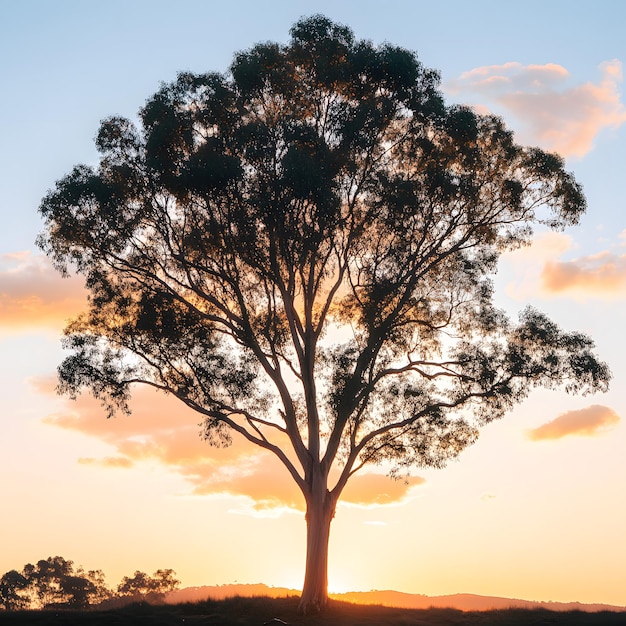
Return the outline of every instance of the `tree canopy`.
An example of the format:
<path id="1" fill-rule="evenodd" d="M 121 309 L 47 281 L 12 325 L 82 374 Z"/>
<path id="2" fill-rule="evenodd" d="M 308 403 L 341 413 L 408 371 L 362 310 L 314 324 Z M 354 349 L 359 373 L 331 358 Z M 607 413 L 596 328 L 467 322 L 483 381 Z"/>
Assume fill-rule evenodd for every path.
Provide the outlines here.
<path id="1" fill-rule="evenodd" d="M 124 576 L 114 592 L 106 583 L 102 570 L 85 570 L 81 567 L 76 567 L 72 561 L 59 556 L 39 560 L 36 564 L 28 563 L 20 571 L 10 570 L 0 577 L 0 610 L 9 611 L 58 607 L 70 609 L 83 609 L 90 606 L 113 607 L 134 602 L 144 602 L 159 603 L 165 599 L 166 594 L 177 589 L 180 583 L 175 577 L 175 572 L 171 569 L 159 569 L 151 576 L 141 571 L 136 571 L 132 577 Z"/>
<path id="2" fill-rule="evenodd" d="M 159 569 L 151 576 L 141 571 L 136 571 L 132 577 L 125 576 L 117 588 L 117 594 L 123 597 L 128 597 L 138 600 L 162 601 L 168 592 L 174 591 L 181 582 L 175 578 L 175 572 L 171 569 Z"/>
<path id="3" fill-rule="evenodd" d="M 235 433 L 278 456 L 299 487 L 307 504 L 307 562 L 302 601 L 304 610 L 325 605 L 328 531 L 338 498 L 350 477 L 367 464 L 378 463 L 397 475 L 419 466 L 442 466 L 475 440 L 480 426 L 500 417 L 538 386 L 585 393 L 605 389 L 611 374 L 594 353 L 592 340 L 579 332 L 565 332 L 537 310 L 525 308 L 516 324 L 494 305 L 492 278 L 500 253 L 530 243 L 535 227 L 563 228 L 576 223 L 586 206 L 582 190 L 559 156 L 516 144 L 500 118 L 443 102 L 437 72 L 422 67 L 415 54 L 399 47 L 356 40 L 350 29 L 317 15 L 294 24 L 289 44 L 263 43 L 236 55 L 228 73 L 180 74 L 148 100 L 135 122 L 117 116 L 103 120 L 95 141 L 102 157 L 96 167 L 78 165 L 43 199 L 40 210 L 46 224 L 38 243 L 62 271 L 83 273 L 90 296 L 88 310 L 67 326 L 65 344 L 71 353 L 60 366 L 60 391 L 74 395 L 89 388 L 111 414 L 126 410 L 133 385 L 146 384 L 175 396 L 204 417 L 203 434 L 212 445 L 228 445 Z"/>
<path id="4" fill-rule="evenodd" d="M 27 563 L 21 571 L 13 570 L 6 572 L 0 579 L 0 608 L 7 610 L 15 610 L 63 606 L 69 608 L 84 608 L 92 604 L 97 604 L 110 598 L 111 594 L 104 580 L 104 573 L 100 570 L 85 571 L 82 567 L 75 568 L 74 563 L 59 556 L 39 560 L 36 564 Z"/>

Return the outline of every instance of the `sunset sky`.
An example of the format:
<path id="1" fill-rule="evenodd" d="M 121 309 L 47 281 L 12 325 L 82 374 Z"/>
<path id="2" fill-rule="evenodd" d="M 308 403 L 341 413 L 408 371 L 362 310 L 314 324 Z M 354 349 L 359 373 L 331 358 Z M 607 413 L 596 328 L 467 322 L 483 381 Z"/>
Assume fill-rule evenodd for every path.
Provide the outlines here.
<path id="1" fill-rule="evenodd" d="M 265 40 L 287 42 L 291 25 L 301 16 L 320 12 L 351 27 L 358 37 L 414 49 L 424 65 L 440 70 L 447 102 L 468 104 L 503 116 L 521 142 L 560 152 L 585 190 L 589 208 L 579 225 L 560 233 L 537 232 L 533 246 L 504 256 L 495 280 L 497 302 L 513 317 L 529 303 L 547 314 L 564 329 L 589 333 L 615 376 L 609 393 L 579 398 L 559 391 L 538 391 L 503 420 L 485 427 L 478 442 L 443 470 L 418 471 L 408 485 L 375 473 L 356 475 L 331 526 L 330 591 L 385 589 L 436 595 L 462 592 L 537 600 L 596 602 L 626 605 L 626 102 L 624 87 L 626 2 L 600 0 L 575 4 L 559 0 L 506 3 L 499 1 L 273 1 L 111 0 L 107 2 L 10 0 L 0 3 L 0 377 L 0 573 L 57 554 L 89 569 L 103 568 L 111 585 L 138 569 L 173 568 L 185 586 L 241 582 L 300 588 L 304 571 L 305 525 L 301 498 L 285 470 L 241 440 L 228 449 L 212 449 L 199 437 L 198 417 L 168 398 L 142 389 L 135 394 L 132 415 L 107 420 L 97 401 L 86 395 L 74 402 L 55 394 L 55 369 L 62 359 L 61 336 L 65 321 L 83 308 L 85 296 L 79 278 L 61 279 L 33 243 L 43 224 L 36 210 L 45 192 L 75 164 L 98 162 L 93 139 L 101 119 L 111 115 L 133 116 L 162 81 L 174 80 L 177 71 L 226 71 L 235 52 Z"/>

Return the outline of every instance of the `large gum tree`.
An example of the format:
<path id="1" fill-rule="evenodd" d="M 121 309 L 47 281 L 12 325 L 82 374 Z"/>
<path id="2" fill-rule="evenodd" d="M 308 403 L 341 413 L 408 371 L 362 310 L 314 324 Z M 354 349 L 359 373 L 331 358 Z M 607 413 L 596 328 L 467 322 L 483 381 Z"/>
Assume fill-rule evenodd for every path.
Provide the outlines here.
<path id="1" fill-rule="evenodd" d="M 338 500 L 350 477 L 369 464 L 381 464 L 392 474 L 402 474 L 417 466 L 442 466 L 475 440 L 480 426 L 500 417 L 537 386 L 584 392 L 606 389 L 610 375 L 585 334 L 563 332 L 540 312 L 526 308 L 515 323 L 493 305 L 492 277 L 500 253 L 529 243 L 535 226 L 559 228 L 576 223 L 586 205 L 581 189 L 558 156 L 516 144 L 500 118 L 443 103 L 436 72 L 423 67 L 411 51 L 355 39 L 350 29 L 318 15 L 295 23 L 289 44 L 263 43 L 236 55 L 228 73 L 181 74 L 147 101 L 135 122 L 115 116 L 103 121 L 95 140 L 102 156 L 97 167 L 77 166 L 43 199 L 40 210 L 46 224 L 38 243 L 62 271 L 84 274 L 89 294 L 88 309 L 67 326 L 65 343 L 71 354 L 60 365 L 60 391 L 74 395 L 88 388 L 112 412 L 127 411 L 132 386 L 146 384 L 174 396 L 203 416 L 203 433 L 212 445 L 230 444 L 233 433 L 275 454 L 290 474 L 306 502 L 307 550 L 301 609 L 306 613 L 326 606 L 329 530 Z"/>

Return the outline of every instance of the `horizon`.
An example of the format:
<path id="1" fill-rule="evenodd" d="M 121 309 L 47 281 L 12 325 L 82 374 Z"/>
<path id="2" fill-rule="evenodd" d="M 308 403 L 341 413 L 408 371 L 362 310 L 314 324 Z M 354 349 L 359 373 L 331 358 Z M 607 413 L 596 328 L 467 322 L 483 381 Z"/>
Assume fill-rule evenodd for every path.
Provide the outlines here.
<path id="1" fill-rule="evenodd" d="M 502 419 L 482 429 L 478 442 L 442 470 L 419 469 L 408 482 L 390 480 L 380 469 L 357 474 L 347 488 L 331 527 L 329 582 L 330 593 L 388 590 L 432 597 L 463 593 L 535 601 L 626 606 L 626 496 L 626 372 L 623 312 L 626 295 L 626 195 L 621 184 L 626 156 L 626 108 L 622 91 L 626 45 L 622 34 L 626 5 L 603 1 L 573 10 L 563 2 L 528 2 L 523 9 L 482 0 L 470 4 L 458 0 L 440 8 L 425 3 L 394 0 L 383 7 L 374 2 L 276 1 L 263 8 L 252 2 L 217 7 L 195 0 L 183 0 L 177 5 L 139 0 L 128 6 L 117 0 L 102 8 L 66 0 L 54 4 L 33 0 L 0 8 L 0 47 L 6 96 L 2 103 L 0 209 L 6 227 L 0 233 L 0 338 L 1 380 L 0 496 L 5 506 L 0 532 L 6 538 L 0 556 L 0 574 L 57 553 L 116 581 L 135 570 L 175 569 L 185 588 L 263 579 L 268 586 L 301 589 L 304 572 L 304 518 L 302 497 L 284 469 L 240 440 L 227 449 L 210 448 L 199 436 L 198 417 L 162 395 L 140 389 L 133 398 L 133 414 L 107 420 L 98 402 L 85 394 L 74 402 L 55 394 L 55 371 L 63 356 L 61 341 L 64 322 L 85 307 L 85 293 L 79 279 L 61 279 L 33 243 L 44 225 L 36 210 L 45 192 L 76 163 L 96 163 L 97 155 L 93 140 L 100 120 L 113 114 L 134 117 L 147 98 L 179 71 L 226 71 L 235 53 L 261 41 L 287 42 L 290 27 L 300 16 L 321 13 L 352 28 L 356 37 L 415 50 L 423 65 L 440 71 L 446 103 L 465 103 L 502 116 L 519 142 L 560 152 L 586 193 L 588 208 L 579 225 L 560 232 L 537 232 L 532 246 L 503 255 L 495 280 L 496 301 L 514 320 L 527 304 L 536 306 L 565 330 L 587 332 L 614 373 L 609 393 L 584 397 L 540 389 Z"/>
<path id="2" fill-rule="evenodd" d="M 614 605 L 603 603 L 582 603 L 575 600 L 571 601 L 537 600 L 529 598 L 494 596 L 462 592 L 458 592 L 450 594 L 434 595 L 423 594 L 416 592 L 405 592 L 392 589 L 376 589 L 362 590 L 334 591 L 329 588 L 329 595 L 334 598 L 362 604 L 382 603 L 388 606 L 395 606 L 400 607 L 405 605 L 399 604 L 387 604 L 384 599 L 384 594 L 389 594 L 393 597 L 404 596 L 416 598 L 443 599 L 453 598 L 457 596 L 465 598 L 475 598 L 487 600 L 499 600 L 541 605 L 562 605 L 567 608 L 573 605 L 579 605 L 587 607 L 610 607 L 626 611 L 626 605 Z M 223 590 L 232 590 L 233 596 L 229 593 L 217 596 L 206 596 L 211 599 L 218 599 L 236 597 L 240 594 L 241 588 L 257 588 L 261 587 L 273 591 L 281 591 L 301 593 L 301 589 L 291 588 L 275 585 L 267 585 L 261 582 L 255 583 L 230 583 L 182 587 L 168 593 L 167 598 L 173 601 L 177 595 L 183 595 L 188 591 L 216 589 Z M 365 596 L 371 595 L 376 598 L 360 603 L 356 597 L 360 595 Z M 257 593 L 251 593 L 250 597 L 256 597 Z M 450 608 L 459 608 L 457 605 Z M 269 596 L 273 597 L 283 597 L 281 596 Z"/>

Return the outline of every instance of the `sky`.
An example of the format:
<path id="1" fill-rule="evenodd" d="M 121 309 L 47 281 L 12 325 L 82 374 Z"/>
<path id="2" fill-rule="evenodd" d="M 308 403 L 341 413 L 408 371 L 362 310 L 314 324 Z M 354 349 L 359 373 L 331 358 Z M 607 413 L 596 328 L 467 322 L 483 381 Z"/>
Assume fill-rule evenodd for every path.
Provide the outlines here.
<path id="1" fill-rule="evenodd" d="M 55 369 L 65 355 L 60 342 L 65 321 L 82 310 L 85 296 L 80 279 L 61 279 L 34 245 L 43 224 L 36 210 L 43 195 L 77 163 L 97 164 L 94 138 L 100 120 L 111 115 L 134 117 L 147 98 L 179 71 L 226 71 L 235 53 L 261 41 L 287 42 L 289 28 L 299 17 L 319 13 L 352 27 L 357 37 L 399 45 L 416 52 L 424 65 L 440 70 L 446 100 L 502 115 L 520 142 L 559 152 L 584 189 L 589 207 L 579 225 L 560 232 L 537 232 L 532 246 L 503 256 L 495 279 L 497 303 L 514 317 L 528 304 L 537 307 L 565 329 L 587 332 L 614 373 L 609 393 L 583 397 L 538 390 L 502 420 L 483 428 L 480 440 L 444 469 L 418 471 L 407 486 L 376 472 L 355 477 L 338 509 L 331 530 L 329 585 L 332 591 L 387 589 L 432 595 L 462 592 L 537 600 L 597 602 L 626 606 L 626 341 L 624 307 L 626 300 L 626 102 L 624 84 L 626 2 L 600 0 L 575 4 L 558 0 L 518 3 L 454 0 L 444 3 L 392 0 L 383 3 L 365 0 L 236 2 L 129 0 L 101 3 L 63 0 L 5 0 L 0 6 L 0 324 L 0 573 L 57 554 L 89 569 L 103 568 L 111 585 L 138 569 L 173 568 L 184 586 L 260 582 L 299 589 L 304 573 L 305 525 L 301 499 L 283 469 L 241 441 L 226 449 L 212 449 L 199 437 L 199 418 L 165 397 L 145 390 L 135 393 L 132 415 L 107 420 L 99 404 L 87 395 L 74 402 L 55 393 Z"/>

